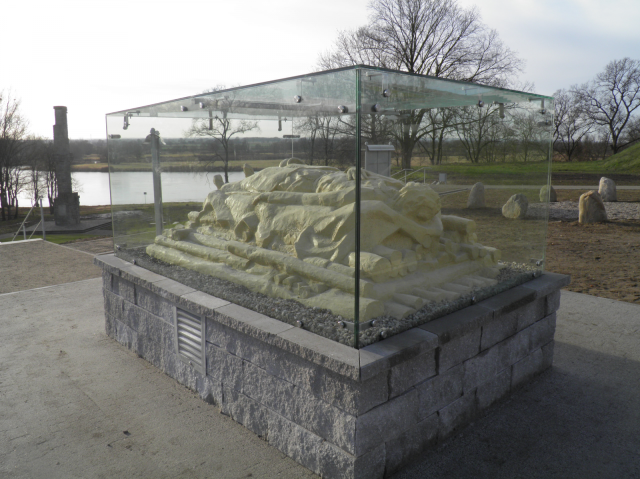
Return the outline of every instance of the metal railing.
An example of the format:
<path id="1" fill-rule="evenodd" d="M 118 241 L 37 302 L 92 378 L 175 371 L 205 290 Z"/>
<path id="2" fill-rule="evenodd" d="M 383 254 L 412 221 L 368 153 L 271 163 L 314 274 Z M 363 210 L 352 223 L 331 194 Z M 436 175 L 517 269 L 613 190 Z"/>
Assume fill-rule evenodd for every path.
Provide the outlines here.
<path id="1" fill-rule="evenodd" d="M 424 167 L 416 170 L 412 169 L 404 169 L 395 173 L 390 177 L 397 179 L 401 179 L 406 185 L 407 181 L 407 178 L 412 175 L 422 172 L 423 174 L 423 183 L 426 183 L 426 174 L 429 167 Z M 404 175 L 402 179 L 401 177 Z"/>
<path id="2" fill-rule="evenodd" d="M 46 240 L 46 235 L 44 223 L 44 216 L 42 204 L 42 199 L 36 199 L 35 204 L 31 208 L 14 236 L 11 241 L 13 242 L 22 229 L 24 241 L 31 238 L 39 226 L 42 225 L 42 232 L 43 240 Z M 30 236 L 27 239 L 26 230 L 26 223 L 31 213 L 38 205 L 40 208 L 41 219 L 32 231 Z"/>

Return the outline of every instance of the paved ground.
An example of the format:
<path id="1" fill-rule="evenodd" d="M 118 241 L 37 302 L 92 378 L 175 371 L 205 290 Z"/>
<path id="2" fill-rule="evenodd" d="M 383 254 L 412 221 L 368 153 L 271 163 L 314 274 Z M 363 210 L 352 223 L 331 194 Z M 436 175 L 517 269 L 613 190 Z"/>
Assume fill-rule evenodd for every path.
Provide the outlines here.
<path id="1" fill-rule="evenodd" d="M 5 478 L 229 478 L 298 478 L 315 476 L 160 372 L 105 336 L 103 329 L 101 279 L 97 278 L 0 295 L 0 477 Z M 565 292 L 558 318 L 554 368 L 498 406 L 483 418 L 394 477 L 399 478 L 631 478 L 640 476 L 640 306 L 575 293 Z M 87 265 L 88 254 L 55 245 L 42 247 L 36 242 L 0 247 L 0 285 L 1 291 L 25 289 L 26 278 L 10 287 L 6 274 L 12 258 L 28 258 L 44 278 L 58 277 L 64 283 L 68 271 L 100 272 Z M 48 262 L 51 255 L 65 255 L 64 263 Z"/>

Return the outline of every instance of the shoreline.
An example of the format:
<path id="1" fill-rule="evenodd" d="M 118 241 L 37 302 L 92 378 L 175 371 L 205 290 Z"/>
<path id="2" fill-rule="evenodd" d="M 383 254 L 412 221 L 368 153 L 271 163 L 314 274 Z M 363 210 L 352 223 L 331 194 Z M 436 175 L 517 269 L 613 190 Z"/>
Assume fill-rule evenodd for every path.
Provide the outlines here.
<path id="1" fill-rule="evenodd" d="M 195 167 L 191 168 L 187 168 L 167 166 L 162 166 L 162 172 L 179 173 L 224 173 L 224 168 L 219 167 L 207 168 Z M 109 169 L 108 165 L 96 167 L 75 166 L 71 165 L 71 173 L 109 173 Z M 151 173 L 151 166 L 148 168 L 126 168 L 116 172 L 129 173 L 140 172 Z M 243 171 L 242 167 L 236 166 L 228 167 L 228 172 L 241 172 Z M 260 170 L 263 168 L 254 168 L 255 172 Z"/>

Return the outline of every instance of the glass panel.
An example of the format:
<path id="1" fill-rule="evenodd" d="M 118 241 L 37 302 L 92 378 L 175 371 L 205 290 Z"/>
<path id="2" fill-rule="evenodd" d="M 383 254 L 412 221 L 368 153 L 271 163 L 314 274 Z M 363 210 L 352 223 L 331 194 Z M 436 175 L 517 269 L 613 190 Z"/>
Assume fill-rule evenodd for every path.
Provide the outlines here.
<path id="1" fill-rule="evenodd" d="M 114 232 L 116 255 L 195 288 L 353 347 L 355 271 L 352 255 L 355 247 L 355 181 L 348 171 L 355 166 L 356 70 L 342 70 L 216 92 L 109 114 L 107 118 Z"/>
<path id="2" fill-rule="evenodd" d="M 371 306 L 360 318 L 360 347 L 470 305 L 535 277 L 543 269 L 548 207 L 547 197 L 540 190 L 549 180 L 552 99 L 461 82 L 449 81 L 376 69 L 364 69 L 361 75 L 362 119 L 361 139 L 364 157 L 361 167 L 362 197 L 361 203 L 360 272 L 369 289 L 362 300 Z"/>
<path id="3" fill-rule="evenodd" d="M 220 91 L 107 114 L 109 166 L 116 255 L 192 287 L 351 346 L 360 347 L 481 300 L 530 279 L 543 269 L 548 203 L 541 189 L 549 180 L 552 99 L 536 95 L 361 66 Z"/>

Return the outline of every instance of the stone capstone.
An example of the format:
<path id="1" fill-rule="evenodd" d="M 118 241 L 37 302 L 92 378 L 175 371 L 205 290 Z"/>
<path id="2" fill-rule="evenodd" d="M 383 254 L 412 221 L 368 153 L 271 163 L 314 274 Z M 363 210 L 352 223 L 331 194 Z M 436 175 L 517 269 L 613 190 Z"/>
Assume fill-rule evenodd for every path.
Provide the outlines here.
<path id="1" fill-rule="evenodd" d="M 555 190 L 553 186 L 549 185 L 545 185 L 541 188 L 540 193 L 540 202 L 546 202 L 548 198 L 549 203 L 550 202 L 557 202 L 557 195 Z"/>
<path id="2" fill-rule="evenodd" d="M 485 203 L 484 186 L 482 182 L 477 182 L 472 188 L 469 195 L 467 203 L 467 208 L 473 209 L 476 208 L 481 208 L 485 207 Z"/>
<path id="3" fill-rule="evenodd" d="M 522 194 L 516 194 L 512 196 L 502 208 L 502 213 L 506 218 L 515 219 L 523 219 L 526 215 L 528 207 L 528 200 L 526 196 Z"/>
<path id="4" fill-rule="evenodd" d="M 605 177 L 600 178 L 598 194 L 599 193 L 603 202 L 613 202 L 617 201 L 616 185 L 614 181 Z"/>
<path id="5" fill-rule="evenodd" d="M 593 190 L 588 192 L 581 195 L 579 201 L 579 221 L 581 224 L 585 224 L 601 222 L 607 222 L 607 215 L 603 201 L 599 193 Z"/>

